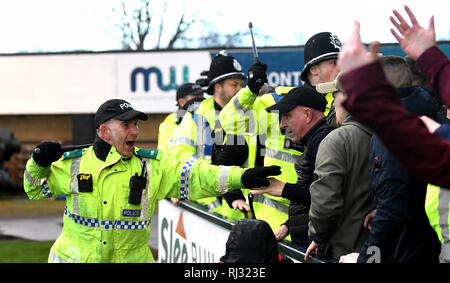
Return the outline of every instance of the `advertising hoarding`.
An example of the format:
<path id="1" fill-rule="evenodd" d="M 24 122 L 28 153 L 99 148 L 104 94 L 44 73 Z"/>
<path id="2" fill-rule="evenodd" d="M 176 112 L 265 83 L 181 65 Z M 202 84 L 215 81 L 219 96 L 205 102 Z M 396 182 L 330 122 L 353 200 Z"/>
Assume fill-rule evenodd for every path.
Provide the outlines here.
<path id="1" fill-rule="evenodd" d="M 225 255 L 225 247 L 230 231 L 203 218 L 187 210 L 174 206 L 170 201 L 164 200 L 159 202 L 158 222 L 158 262 L 165 263 L 218 263 L 221 256 Z"/>

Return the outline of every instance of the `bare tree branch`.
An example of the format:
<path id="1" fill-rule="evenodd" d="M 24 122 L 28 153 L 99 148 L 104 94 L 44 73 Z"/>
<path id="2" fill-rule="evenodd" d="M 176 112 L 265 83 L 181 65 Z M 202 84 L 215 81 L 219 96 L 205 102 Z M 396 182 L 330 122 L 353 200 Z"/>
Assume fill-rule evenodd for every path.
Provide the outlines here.
<path id="1" fill-rule="evenodd" d="M 167 45 L 164 49 L 173 49 L 177 46 L 184 46 L 195 41 L 198 42 L 199 47 L 231 47 L 242 46 L 243 40 L 249 33 L 248 31 L 244 32 L 238 31 L 234 33 L 224 35 L 214 31 L 209 31 L 209 34 L 200 38 L 188 38 L 186 34 L 194 23 L 198 23 L 204 26 L 211 26 L 203 20 L 196 21 L 199 11 L 193 14 L 188 14 L 184 5 L 181 16 L 176 24 L 174 32 L 169 31 L 166 21 L 169 17 L 165 17 L 169 12 L 168 0 L 163 3 L 162 12 L 155 12 L 155 5 L 150 3 L 151 0 L 140 0 L 139 6 L 132 9 L 126 4 L 126 0 L 122 0 L 121 11 L 113 10 L 119 16 L 120 24 L 116 24 L 116 28 L 122 32 L 122 45 L 125 50 L 144 50 L 148 45 L 152 49 L 160 49 L 163 44 L 163 38 L 169 38 Z M 151 26 L 152 20 L 157 18 L 155 15 L 161 16 L 160 24 Z M 172 36 L 168 37 L 169 33 Z"/>
<path id="2" fill-rule="evenodd" d="M 161 21 L 159 27 L 158 38 L 156 46 L 156 49 L 160 49 L 161 37 L 163 32 L 164 22 L 164 16 L 166 13 L 167 6 L 167 2 L 165 2 L 164 5 L 162 14 L 161 19 Z"/>

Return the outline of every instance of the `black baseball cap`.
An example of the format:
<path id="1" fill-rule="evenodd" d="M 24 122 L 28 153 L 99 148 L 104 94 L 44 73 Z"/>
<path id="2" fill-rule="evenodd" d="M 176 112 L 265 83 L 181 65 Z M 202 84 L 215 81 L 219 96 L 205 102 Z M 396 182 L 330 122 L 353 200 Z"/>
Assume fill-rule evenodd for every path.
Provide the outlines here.
<path id="1" fill-rule="evenodd" d="M 276 104 L 265 109 L 269 112 L 275 111 L 279 111 L 279 113 L 286 113 L 298 106 L 303 106 L 315 109 L 324 112 L 326 108 L 327 102 L 326 98 L 322 94 L 318 93 L 315 89 L 309 86 L 301 86 L 303 87 L 298 87 L 291 90 Z"/>
<path id="2" fill-rule="evenodd" d="M 95 127 L 97 128 L 103 123 L 112 118 L 123 121 L 129 121 L 135 119 L 143 120 L 147 120 L 148 118 L 146 114 L 142 112 L 134 110 L 129 102 L 121 99 L 110 99 L 101 105 L 98 109 L 95 115 Z"/>
<path id="3" fill-rule="evenodd" d="M 184 97 L 188 95 L 199 95 L 204 93 L 204 91 L 200 85 L 192 83 L 185 83 L 179 87 L 176 94 L 176 98 L 177 100 Z"/>

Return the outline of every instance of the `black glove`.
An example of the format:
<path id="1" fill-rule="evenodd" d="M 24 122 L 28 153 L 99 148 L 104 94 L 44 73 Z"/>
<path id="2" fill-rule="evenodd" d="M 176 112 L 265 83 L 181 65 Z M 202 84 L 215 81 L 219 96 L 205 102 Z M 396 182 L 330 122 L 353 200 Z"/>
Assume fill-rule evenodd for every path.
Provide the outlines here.
<path id="1" fill-rule="evenodd" d="M 259 94 L 259 91 L 264 84 L 268 82 L 267 77 L 267 65 L 260 62 L 258 62 L 252 65 L 248 70 L 248 86 L 251 91 L 256 94 Z"/>
<path id="2" fill-rule="evenodd" d="M 39 165 L 43 167 L 49 167 L 52 162 L 56 161 L 63 155 L 63 151 L 60 144 L 56 142 L 41 142 L 33 151 L 33 155 L 32 155 L 35 162 Z"/>
<path id="3" fill-rule="evenodd" d="M 274 166 L 264 167 L 260 166 L 262 167 L 257 167 L 249 169 L 246 170 L 243 174 L 241 178 L 241 181 L 245 189 L 246 188 L 250 189 L 252 188 L 268 186 L 269 182 L 266 178 L 269 176 L 281 175 L 281 167 L 279 166 Z"/>

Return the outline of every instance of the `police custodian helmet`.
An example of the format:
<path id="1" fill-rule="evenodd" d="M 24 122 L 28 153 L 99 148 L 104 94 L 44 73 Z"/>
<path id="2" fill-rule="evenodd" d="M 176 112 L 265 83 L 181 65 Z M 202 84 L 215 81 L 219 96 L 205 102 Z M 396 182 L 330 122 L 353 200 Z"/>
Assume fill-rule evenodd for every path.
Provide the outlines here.
<path id="1" fill-rule="evenodd" d="M 244 73 L 242 72 L 242 68 L 239 62 L 233 57 L 228 55 L 224 49 L 220 52 L 214 57 L 211 63 L 210 68 L 208 74 L 208 79 L 209 85 L 206 91 L 210 95 L 214 94 L 214 84 L 227 79 L 234 78 L 238 78 L 245 79 L 246 77 Z"/>
<path id="2" fill-rule="evenodd" d="M 301 73 L 301 78 L 303 82 L 308 82 L 308 75 L 310 67 L 323 61 L 333 59 L 337 59 L 342 45 L 341 41 L 333 33 L 327 32 L 322 32 L 312 36 L 306 43 L 304 49 L 304 60 L 305 64 L 303 69 Z"/>

